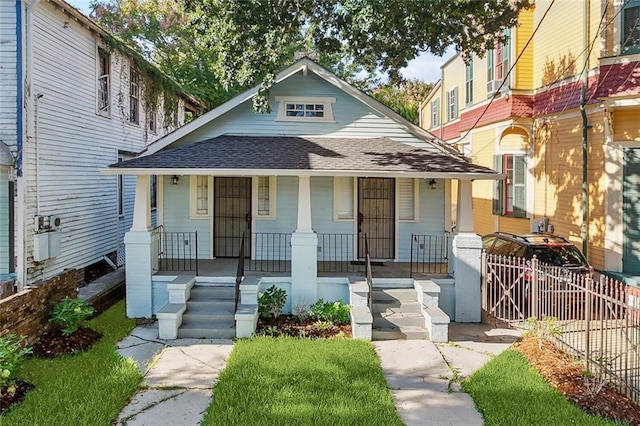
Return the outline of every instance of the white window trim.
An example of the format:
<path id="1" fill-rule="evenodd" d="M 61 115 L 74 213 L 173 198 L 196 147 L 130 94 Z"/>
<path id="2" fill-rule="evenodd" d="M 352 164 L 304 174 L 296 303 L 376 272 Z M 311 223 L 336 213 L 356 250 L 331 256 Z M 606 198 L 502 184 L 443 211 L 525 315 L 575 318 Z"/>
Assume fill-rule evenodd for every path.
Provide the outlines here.
<path id="1" fill-rule="evenodd" d="M 207 183 L 208 188 L 207 193 L 207 214 L 197 213 L 197 176 L 189 176 L 189 203 L 190 219 L 203 219 L 212 218 L 213 214 L 213 176 L 208 176 Z"/>
<path id="2" fill-rule="evenodd" d="M 141 97 L 142 93 L 141 88 L 141 73 L 132 63 L 129 66 L 128 91 L 128 95 L 126 99 L 129 101 L 128 116 L 127 121 L 129 125 L 140 127 L 140 123 L 146 123 L 146 120 L 143 120 L 142 108 L 141 103 Z M 131 108 L 131 100 L 136 98 L 136 106 L 137 116 L 135 121 L 132 121 Z M 136 95 L 134 98 L 131 94 L 132 84 L 134 84 L 132 80 L 132 74 L 135 74 L 137 77 L 136 88 Z"/>
<path id="3" fill-rule="evenodd" d="M 395 191 L 397 195 L 396 198 L 396 208 L 397 222 L 408 223 L 415 223 L 419 222 L 419 193 L 420 179 L 409 178 L 413 180 L 413 219 L 404 219 L 400 218 L 400 196 L 399 198 L 400 190 L 400 179 L 407 179 L 405 178 L 397 178 Z"/>
<path id="4" fill-rule="evenodd" d="M 431 128 L 434 128 L 440 125 L 440 98 L 438 97 L 431 101 Z"/>
<path id="5" fill-rule="evenodd" d="M 333 220 L 337 222 L 351 222 L 355 220 L 355 211 L 357 207 L 357 179 L 351 177 L 352 183 L 352 213 L 351 217 L 340 217 L 338 210 L 339 190 L 338 181 L 339 177 L 334 177 L 333 182 Z"/>
<path id="6" fill-rule="evenodd" d="M 252 177 L 252 213 L 253 219 L 260 220 L 276 220 L 276 176 L 269 176 L 269 215 L 258 215 L 258 202 L 259 180 L 257 176 Z"/>
<path id="7" fill-rule="evenodd" d="M 332 104 L 336 102 L 336 97 L 310 97 L 288 96 L 276 96 L 275 99 L 279 103 L 276 121 L 312 122 L 335 122 L 332 108 Z M 318 104 L 324 105 L 324 117 L 307 117 L 303 116 L 299 117 L 294 117 L 286 116 L 286 103 Z"/>
<path id="8" fill-rule="evenodd" d="M 96 88 L 95 98 L 96 102 L 96 115 L 107 118 L 111 118 L 112 101 L 111 90 L 111 75 L 112 71 L 111 66 L 111 53 L 105 48 L 101 46 L 96 45 L 95 51 L 96 55 L 96 78 L 95 76 Z M 109 104 L 106 111 L 100 111 L 100 67 L 100 52 L 101 50 L 105 51 L 109 57 L 109 61 L 108 68 L 109 66 L 108 83 L 108 100 Z"/>

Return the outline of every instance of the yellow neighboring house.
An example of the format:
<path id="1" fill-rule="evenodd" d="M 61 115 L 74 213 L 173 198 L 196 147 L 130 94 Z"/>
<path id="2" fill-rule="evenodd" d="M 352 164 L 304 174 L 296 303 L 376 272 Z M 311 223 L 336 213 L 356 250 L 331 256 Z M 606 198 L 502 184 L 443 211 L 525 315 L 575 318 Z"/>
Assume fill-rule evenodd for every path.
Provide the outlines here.
<path id="1" fill-rule="evenodd" d="M 506 175 L 503 181 L 475 182 L 473 186 L 474 227 L 481 236 L 497 230 L 516 233 L 544 230 L 563 236 L 581 248 L 595 268 L 626 277 L 629 283 L 640 271 L 640 0 L 537 0 L 533 8 L 520 14 L 518 26 L 506 31 L 507 38 L 482 58 L 473 55 L 467 63 L 459 53 L 442 66 L 441 80 L 420 107 L 420 126 L 466 153 L 473 163 L 491 167 Z"/>

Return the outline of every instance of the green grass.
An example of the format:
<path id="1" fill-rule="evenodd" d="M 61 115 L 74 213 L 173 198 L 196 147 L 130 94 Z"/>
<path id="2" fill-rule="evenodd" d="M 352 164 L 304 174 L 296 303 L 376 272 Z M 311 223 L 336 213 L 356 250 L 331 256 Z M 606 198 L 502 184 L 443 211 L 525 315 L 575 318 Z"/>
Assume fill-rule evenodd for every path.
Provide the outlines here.
<path id="1" fill-rule="evenodd" d="M 221 374 L 213 392 L 213 400 L 205 416 L 204 425 L 256 424 L 265 425 L 281 425 L 285 424 L 308 425 L 403 425 L 395 409 L 377 358 L 369 342 L 350 340 L 310 340 L 306 339 L 257 337 L 237 341 L 225 369 Z"/>
<path id="2" fill-rule="evenodd" d="M 20 369 L 18 377 L 36 386 L 30 391 L 21 405 L 0 416 L 0 425 L 111 425 L 128 400 L 134 393 L 141 379 L 136 367 L 131 361 L 122 358 L 115 352 L 115 343 L 130 333 L 136 323 L 132 320 L 124 317 L 124 302 L 120 302 L 99 316 L 87 322 L 87 325 L 102 333 L 104 337 L 87 352 L 48 360 L 33 358 L 27 360 Z"/>
<path id="3" fill-rule="evenodd" d="M 522 354 L 514 350 L 507 350 L 493 359 L 463 382 L 463 387 L 472 397 L 478 409 L 483 415 L 487 426 L 538 425 L 544 426 L 553 425 L 611 425 L 616 424 L 602 418 L 590 416 L 579 409 L 567 400 L 547 383 L 544 378 L 531 368 Z"/>

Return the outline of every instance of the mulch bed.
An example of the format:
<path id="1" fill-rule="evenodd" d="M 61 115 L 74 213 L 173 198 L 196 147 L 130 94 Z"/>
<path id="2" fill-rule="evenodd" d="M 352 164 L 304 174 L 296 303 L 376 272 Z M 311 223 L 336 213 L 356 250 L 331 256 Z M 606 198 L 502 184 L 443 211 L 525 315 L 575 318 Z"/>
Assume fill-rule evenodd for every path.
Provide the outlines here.
<path id="1" fill-rule="evenodd" d="M 527 359 L 530 365 L 534 368 L 553 386 L 570 401 L 584 411 L 592 415 L 598 415 L 613 421 L 622 422 L 631 425 L 640 425 L 640 407 L 626 396 L 619 393 L 612 386 L 604 386 L 597 395 L 589 395 L 586 389 L 582 365 L 549 342 L 543 342 L 541 349 L 536 339 L 528 336 L 514 344 L 513 348 L 521 352 Z"/>
<path id="2" fill-rule="evenodd" d="M 335 325 L 322 322 L 319 324 L 317 320 L 309 318 L 302 318 L 292 315 L 280 315 L 276 318 L 271 317 L 267 318 L 260 317 L 257 325 L 256 334 L 274 336 L 285 336 L 315 338 L 335 338 L 342 337 L 351 338 L 351 325 Z"/>
<path id="3" fill-rule="evenodd" d="M 26 395 L 34 386 L 28 383 L 21 380 L 16 380 L 11 387 L 11 389 L 7 386 L 0 389 L 0 415 L 1 415 L 10 408 L 14 405 L 20 404 Z"/>
<path id="4" fill-rule="evenodd" d="M 60 329 L 54 329 L 43 334 L 38 342 L 33 346 L 32 351 L 34 356 L 42 358 L 51 359 L 63 355 L 67 355 L 88 350 L 95 343 L 101 338 L 102 334 L 88 327 L 81 327 L 72 334 L 65 336 Z"/>

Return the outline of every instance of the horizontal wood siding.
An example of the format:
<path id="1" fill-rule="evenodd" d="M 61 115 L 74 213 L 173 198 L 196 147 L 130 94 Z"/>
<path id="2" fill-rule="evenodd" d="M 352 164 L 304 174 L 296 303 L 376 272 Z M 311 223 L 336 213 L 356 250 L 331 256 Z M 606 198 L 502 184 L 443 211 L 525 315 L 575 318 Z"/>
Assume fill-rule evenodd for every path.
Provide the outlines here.
<path id="1" fill-rule="evenodd" d="M 533 10 L 525 10 L 520 12 L 518 19 L 518 26 L 512 29 L 512 45 L 516 45 L 512 52 L 516 54 L 511 56 L 510 61 L 512 65 L 518 56 L 523 51 L 533 32 Z M 510 81 L 515 82 L 514 89 L 533 89 L 533 58 L 534 46 L 531 42 L 528 47 L 524 52 L 518 61 L 514 69 L 515 77 Z"/>
<path id="2" fill-rule="evenodd" d="M 633 108 L 629 109 L 625 109 L 615 110 L 613 119 L 614 131 L 614 138 L 615 142 L 632 141 L 640 142 L 640 127 L 638 121 L 638 117 L 640 117 L 640 108 Z"/>
<path id="3" fill-rule="evenodd" d="M 406 262 L 410 261 L 411 242 L 411 234 L 432 235 L 443 235 L 445 228 L 445 213 L 444 196 L 445 186 L 443 181 L 438 179 L 436 189 L 431 189 L 426 179 L 417 179 L 419 199 L 419 217 L 417 222 L 398 222 L 397 245 L 398 262 Z"/>
<path id="4" fill-rule="evenodd" d="M 5 274 L 9 272 L 9 246 L 10 242 L 9 237 L 9 209 L 8 176 L 8 167 L 0 166 L 0 274 Z"/>
<path id="5" fill-rule="evenodd" d="M 155 136 L 146 133 L 146 117 L 141 104 L 140 125 L 132 125 L 128 122 L 129 60 L 115 51 L 111 52 L 111 117 L 100 116 L 96 112 L 97 42 L 93 34 L 49 3 L 41 2 L 33 13 L 33 64 L 31 94 L 40 93 L 45 95 L 38 100 L 38 114 L 37 139 L 35 133 L 26 141 L 24 153 L 26 198 L 26 217 L 56 214 L 62 218 L 62 251 L 58 257 L 38 263 L 31 262 L 33 245 L 31 236 L 34 232 L 32 221 L 27 221 L 26 243 L 29 281 L 50 277 L 68 268 L 81 268 L 99 260 L 106 254 L 117 250 L 122 233 L 130 228 L 130 222 L 121 224 L 118 217 L 116 176 L 103 175 L 98 170 L 118 161 L 118 152 L 138 152 Z M 125 187 L 125 211 L 128 218 L 132 211 L 135 180 L 127 177 Z M 38 186 L 36 179 L 36 141 L 39 149 Z M 40 197 L 40 212 L 36 208 L 36 192 Z"/>
<path id="6" fill-rule="evenodd" d="M 333 216 L 334 203 L 333 202 L 333 177 L 311 177 L 311 187 L 312 227 L 317 233 L 336 234 L 354 234 L 355 230 L 354 225 L 354 220 L 346 220 L 334 221 Z M 354 204 L 354 210 L 358 208 Z M 354 211 L 354 217 L 358 212 Z"/>
<path id="7" fill-rule="evenodd" d="M 252 111 L 252 104 L 249 100 L 219 118 L 186 136 L 170 146 L 182 145 L 215 137 L 223 134 L 269 136 L 288 136 L 309 135 L 333 137 L 371 138 L 387 136 L 393 140 L 415 144 L 429 148 L 420 139 L 410 134 L 397 123 L 370 108 L 317 76 L 310 73 L 306 76 L 298 74 L 274 86 L 271 92 L 270 102 L 272 113 L 257 114 Z M 279 103 L 275 101 L 275 96 L 290 96 L 336 97 L 336 101 L 333 105 L 334 123 L 276 121 Z"/>
<path id="8" fill-rule="evenodd" d="M 275 219 L 255 219 L 255 232 L 262 233 L 291 233 L 297 228 L 297 217 L 298 177 L 276 177 L 276 214 Z"/>
<path id="9" fill-rule="evenodd" d="M 494 181 L 486 180 L 478 180 L 473 182 L 472 189 L 472 203 L 474 223 L 474 231 L 482 235 L 496 230 L 495 216 L 492 213 L 492 206 Z M 493 157 L 495 152 L 496 140 L 496 131 L 492 128 L 485 128 L 471 134 L 472 140 L 471 146 L 473 162 L 488 167 L 493 168 Z"/>
<path id="10" fill-rule="evenodd" d="M 1 1 L 0 6 L 0 115 L 0 141 L 10 146 L 15 146 L 16 142 L 17 122 L 17 113 L 16 109 L 17 101 L 17 58 L 16 17 L 16 1 Z"/>

